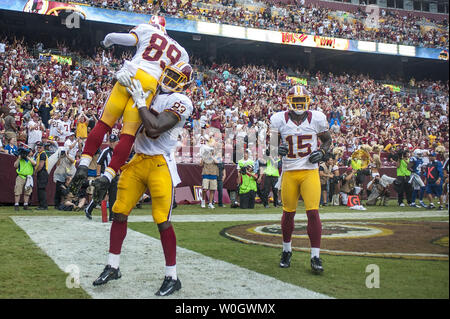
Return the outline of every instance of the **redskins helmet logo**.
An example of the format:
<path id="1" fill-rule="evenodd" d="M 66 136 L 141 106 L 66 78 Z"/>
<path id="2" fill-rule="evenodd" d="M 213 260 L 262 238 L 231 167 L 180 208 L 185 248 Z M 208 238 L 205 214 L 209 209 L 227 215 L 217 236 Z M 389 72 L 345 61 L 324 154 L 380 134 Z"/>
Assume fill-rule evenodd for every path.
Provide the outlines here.
<path id="1" fill-rule="evenodd" d="M 310 102 L 310 93 L 306 89 L 304 86 L 296 85 L 289 89 L 289 90 L 286 97 L 287 102 L 290 108 L 295 111 L 304 111 L 308 110 Z"/>
<path id="2" fill-rule="evenodd" d="M 166 25 L 166 21 L 164 17 L 162 16 L 155 16 L 155 15 L 151 17 L 149 21 L 149 24 L 156 26 L 165 33 L 166 31 L 165 29 Z"/>
<path id="3" fill-rule="evenodd" d="M 64 14 L 69 14 L 67 13 L 75 12 L 79 14 L 83 19 L 86 19 L 86 13 L 77 5 L 69 3 L 58 2 L 43 0 L 28 0 L 23 8 L 23 12 L 32 13 L 36 13 L 44 15 L 60 16 Z"/>

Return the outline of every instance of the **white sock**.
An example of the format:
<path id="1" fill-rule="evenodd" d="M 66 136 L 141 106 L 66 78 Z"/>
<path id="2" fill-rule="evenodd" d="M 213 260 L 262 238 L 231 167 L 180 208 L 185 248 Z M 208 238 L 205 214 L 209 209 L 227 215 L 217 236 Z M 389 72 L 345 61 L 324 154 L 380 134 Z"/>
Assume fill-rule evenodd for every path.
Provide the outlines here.
<path id="1" fill-rule="evenodd" d="M 102 176 L 106 176 L 108 179 L 110 183 L 114 178 L 116 174 L 115 173 L 112 169 L 108 167 L 107 169 L 106 167 L 104 174 L 103 172 Z"/>
<path id="2" fill-rule="evenodd" d="M 177 280 L 176 264 L 172 266 L 165 266 L 165 276 L 171 277 L 173 280 Z"/>
<path id="3" fill-rule="evenodd" d="M 311 258 L 316 257 L 318 257 L 319 259 L 320 249 L 321 248 L 311 248 Z"/>
<path id="4" fill-rule="evenodd" d="M 19 203 L 15 203 L 15 206 L 19 206 Z"/>
<path id="5" fill-rule="evenodd" d="M 80 166 L 83 165 L 87 167 L 89 166 L 92 160 L 92 159 L 93 158 L 89 157 L 82 156 L 80 160 L 79 166 L 80 164 Z"/>
<path id="6" fill-rule="evenodd" d="M 28 203 L 25 203 L 22 205 L 27 206 L 28 206 Z M 18 205 L 18 204 L 17 203 L 17 205 Z"/>
<path id="7" fill-rule="evenodd" d="M 291 242 L 286 243 L 284 242 L 282 243 L 283 247 L 283 251 L 287 252 L 291 252 L 292 250 L 291 246 Z"/>
<path id="8" fill-rule="evenodd" d="M 108 265 L 109 265 L 113 268 L 118 269 L 119 267 L 120 258 L 120 254 L 115 254 L 109 253 L 108 258 Z"/>

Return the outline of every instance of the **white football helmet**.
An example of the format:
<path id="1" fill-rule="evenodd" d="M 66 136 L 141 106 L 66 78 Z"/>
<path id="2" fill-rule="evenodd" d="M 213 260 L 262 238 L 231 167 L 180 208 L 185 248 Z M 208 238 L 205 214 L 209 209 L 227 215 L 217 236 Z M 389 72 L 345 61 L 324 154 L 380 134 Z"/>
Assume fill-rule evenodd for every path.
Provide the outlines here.
<path id="1" fill-rule="evenodd" d="M 299 114 L 309 109 L 310 99 L 310 93 L 304 86 L 298 85 L 296 85 L 289 89 L 289 90 L 286 96 L 286 99 L 290 109 Z"/>

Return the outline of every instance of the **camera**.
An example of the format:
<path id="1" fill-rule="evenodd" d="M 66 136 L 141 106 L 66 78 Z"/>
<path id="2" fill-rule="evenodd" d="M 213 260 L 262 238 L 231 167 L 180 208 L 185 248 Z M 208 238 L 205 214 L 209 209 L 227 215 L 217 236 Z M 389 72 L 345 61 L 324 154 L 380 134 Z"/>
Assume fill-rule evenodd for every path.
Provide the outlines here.
<path id="1" fill-rule="evenodd" d="M 241 168 L 240 173 L 244 175 L 245 174 L 247 174 L 247 166 L 245 166 Z"/>
<path id="2" fill-rule="evenodd" d="M 31 151 L 32 150 L 23 147 L 19 147 L 16 152 L 12 153 L 16 156 L 19 157 L 26 159 L 24 158 L 28 158 L 27 157 Z"/>

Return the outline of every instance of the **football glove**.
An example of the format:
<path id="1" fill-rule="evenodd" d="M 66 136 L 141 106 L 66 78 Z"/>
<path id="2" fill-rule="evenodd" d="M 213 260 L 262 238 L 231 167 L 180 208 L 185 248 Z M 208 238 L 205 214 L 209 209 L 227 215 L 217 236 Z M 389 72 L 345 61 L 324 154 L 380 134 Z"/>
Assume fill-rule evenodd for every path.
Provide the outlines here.
<path id="1" fill-rule="evenodd" d="M 278 149 L 278 155 L 282 156 L 286 156 L 289 152 L 289 148 L 287 144 L 281 144 Z"/>
<path id="2" fill-rule="evenodd" d="M 101 47 L 105 48 L 106 49 L 112 46 L 114 44 L 112 43 L 111 43 L 106 40 L 102 40 L 100 43 Z"/>
<path id="3" fill-rule="evenodd" d="M 146 100 L 150 93 L 150 91 L 144 92 L 144 91 L 141 84 L 139 80 L 134 79 L 131 86 L 126 88 L 128 92 L 129 92 L 135 103 L 134 103 L 133 107 L 137 106 L 138 108 L 139 109 L 144 107 L 146 108 L 147 107 L 146 102 Z"/>
<path id="4" fill-rule="evenodd" d="M 311 153 L 309 157 L 309 162 L 312 163 L 317 163 L 321 161 L 324 157 L 325 156 L 325 152 L 323 150 L 319 149 Z"/>
<path id="5" fill-rule="evenodd" d="M 122 86 L 129 87 L 132 85 L 131 78 L 131 74 L 125 69 L 120 69 L 117 73 L 116 71 L 115 77 L 117 80 Z"/>

